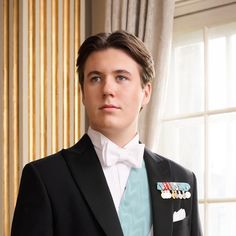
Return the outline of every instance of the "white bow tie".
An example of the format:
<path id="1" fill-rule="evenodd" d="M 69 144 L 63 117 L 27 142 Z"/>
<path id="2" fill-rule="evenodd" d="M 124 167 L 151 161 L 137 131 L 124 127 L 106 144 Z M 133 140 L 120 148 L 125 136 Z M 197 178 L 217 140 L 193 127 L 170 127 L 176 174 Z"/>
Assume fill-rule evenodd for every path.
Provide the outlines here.
<path id="1" fill-rule="evenodd" d="M 103 144 L 102 153 L 102 157 L 104 166 L 110 167 L 118 163 L 122 163 L 128 165 L 126 166 L 137 168 L 141 168 L 142 166 L 143 157 L 144 151 L 144 144 L 138 144 L 133 147 L 125 148 L 121 148 L 111 142 L 107 142 Z"/>

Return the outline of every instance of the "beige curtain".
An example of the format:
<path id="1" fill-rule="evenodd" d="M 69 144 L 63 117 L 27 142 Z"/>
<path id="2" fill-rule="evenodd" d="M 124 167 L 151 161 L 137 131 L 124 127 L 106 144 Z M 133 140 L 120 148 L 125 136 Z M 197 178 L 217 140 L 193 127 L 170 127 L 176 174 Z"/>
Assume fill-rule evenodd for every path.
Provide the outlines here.
<path id="1" fill-rule="evenodd" d="M 153 91 L 152 98 L 149 104 L 142 112 L 140 122 L 140 133 L 142 141 L 149 147 L 154 150 L 160 130 L 159 125 L 164 95 L 166 78 L 167 77 L 171 44 L 175 2 L 174 0 L 99 0 L 101 1 L 92 0 L 92 32 L 95 33 L 99 31 L 114 31 L 118 29 L 123 29 L 135 34 L 143 40 L 153 55 L 156 67 L 156 77 L 153 83 Z"/>
<path id="2" fill-rule="evenodd" d="M 74 144 L 80 135 L 80 94 L 77 76 L 75 72 L 75 60 L 80 42 L 80 0 L 0 0 L 0 235 L 10 236 L 10 227 L 19 185 L 19 180 L 23 166 L 28 162 L 48 155 L 62 148 Z"/>

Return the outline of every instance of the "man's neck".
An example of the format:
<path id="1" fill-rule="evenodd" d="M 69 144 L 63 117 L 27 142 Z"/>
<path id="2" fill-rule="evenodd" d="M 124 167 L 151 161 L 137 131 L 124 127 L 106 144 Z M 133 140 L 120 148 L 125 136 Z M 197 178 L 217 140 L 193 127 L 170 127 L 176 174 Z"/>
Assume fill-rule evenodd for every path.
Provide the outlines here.
<path id="1" fill-rule="evenodd" d="M 107 132 L 103 130 L 102 131 L 91 128 L 93 129 L 98 132 L 99 132 L 114 143 L 120 147 L 124 147 L 127 144 L 137 135 L 137 131 L 131 132 L 119 132 L 115 131 L 111 132 L 109 131 Z"/>

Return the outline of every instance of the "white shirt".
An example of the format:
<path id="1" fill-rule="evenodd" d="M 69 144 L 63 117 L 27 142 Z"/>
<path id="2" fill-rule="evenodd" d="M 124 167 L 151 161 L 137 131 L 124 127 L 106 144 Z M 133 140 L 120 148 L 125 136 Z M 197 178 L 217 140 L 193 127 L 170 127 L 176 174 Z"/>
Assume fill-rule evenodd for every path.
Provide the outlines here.
<path id="1" fill-rule="evenodd" d="M 108 167 L 104 165 L 102 154 L 102 146 L 104 142 L 113 142 L 100 133 L 96 131 L 89 127 L 88 132 L 87 132 L 93 144 L 98 157 L 102 167 L 106 180 L 112 196 L 115 207 L 118 213 L 120 202 L 124 192 L 126 186 L 130 171 L 130 167 L 123 163 L 118 163 L 112 166 Z M 144 150 L 144 145 L 139 143 L 139 135 L 137 134 L 128 144 L 123 147 L 125 149 L 135 145 L 143 145 L 143 152 Z M 118 147 L 117 145 L 113 143 L 115 145 Z"/>
<path id="2" fill-rule="evenodd" d="M 95 150 L 100 162 L 107 182 L 110 192 L 112 196 L 113 200 L 117 213 L 118 215 L 120 202 L 124 193 L 127 182 L 131 168 L 127 165 L 123 163 L 120 162 L 112 166 L 105 166 L 104 163 L 102 150 L 103 148 L 103 144 L 106 142 L 113 142 L 107 138 L 99 132 L 95 131 L 90 126 L 87 133 L 91 140 L 94 146 Z M 140 144 L 139 141 L 139 135 L 137 134 L 128 144 L 123 147 L 125 149 L 131 147 L 135 145 L 143 145 L 143 151 L 144 153 L 144 144 Z M 149 236 L 153 236 L 153 228 L 152 226 Z M 113 143 L 113 144 L 117 146 L 117 145 Z M 112 155 L 112 152 L 111 154 L 108 155 Z"/>

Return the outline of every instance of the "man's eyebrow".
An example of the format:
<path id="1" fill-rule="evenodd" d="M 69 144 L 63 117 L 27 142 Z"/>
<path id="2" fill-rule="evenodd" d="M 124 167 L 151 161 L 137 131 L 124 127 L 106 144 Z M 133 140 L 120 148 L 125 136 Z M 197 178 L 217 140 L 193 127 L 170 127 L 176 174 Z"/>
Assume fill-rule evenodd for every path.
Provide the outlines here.
<path id="1" fill-rule="evenodd" d="M 123 69 L 118 69 L 120 70 L 115 70 L 114 73 L 119 74 L 127 74 L 131 75 L 132 74 L 128 71 Z"/>
<path id="2" fill-rule="evenodd" d="M 128 71 L 124 69 L 117 69 L 119 70 L 114 70 L 113 73 L 116 74 L 126 74 L 130 75 L 132 74 Z M 86 75 L 88 77 L 92 75 L 103 75 L 103 73 L 99 71 L 95 70 L 91 71 Z"/>
<path id="3" fill-rule="evenodd" d="M 98 75 L 102 75 L 102 73 L 98 71 L 94 70 L 95 71 L 91 71 L 86 75 L 89 76 L 94 75 L 94 74 Z"/>

